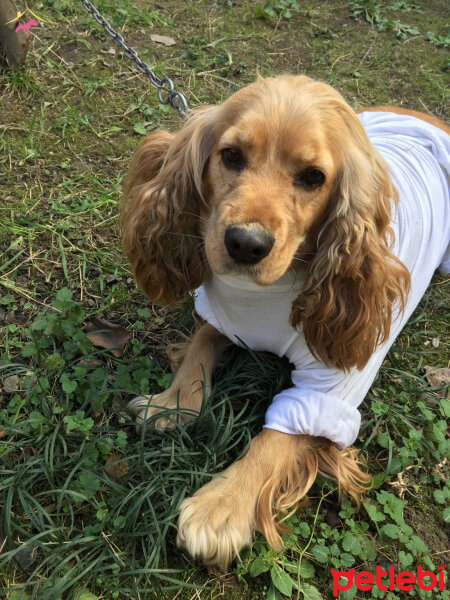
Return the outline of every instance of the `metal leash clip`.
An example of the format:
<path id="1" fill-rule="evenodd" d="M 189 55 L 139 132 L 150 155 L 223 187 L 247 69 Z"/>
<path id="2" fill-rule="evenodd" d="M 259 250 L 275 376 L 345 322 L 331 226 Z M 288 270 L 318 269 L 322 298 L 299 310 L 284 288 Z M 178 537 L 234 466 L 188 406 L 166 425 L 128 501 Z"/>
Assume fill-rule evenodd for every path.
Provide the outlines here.
<path id="1" fill-rule="evenodd" d="M 157 88 L 157 96 L 160 103 L 166 105 L 170 105 L 178 110 L 180 116 L 185 117 L 189 109 L 184 95 L 180 92 L 174 89 L 174 85 L 172 81 L 169 77 L 158 78 L 150 66 L 139 58 L 135 49 L 125 43 L 123 36 L 115 30 L 103 16 L 98 11 L 92 3 L 87 0 L 82 0 L 84 7 L 89 14 L 91 14 L 98 24 L 102 26 L 105 31 L 112 39 L 115 44 L 124 50 L 124 55 L 135 62 L 137 70 L 146 75 L 152 85 Z"/>

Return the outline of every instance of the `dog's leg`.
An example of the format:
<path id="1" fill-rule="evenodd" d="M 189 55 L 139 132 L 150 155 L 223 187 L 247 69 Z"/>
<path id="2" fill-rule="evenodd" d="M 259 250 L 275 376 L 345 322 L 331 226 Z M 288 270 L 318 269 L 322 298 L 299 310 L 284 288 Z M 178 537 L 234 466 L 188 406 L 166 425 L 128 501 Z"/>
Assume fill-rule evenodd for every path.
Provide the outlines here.
<path id="1" fill-rule="evenodd" d="M 163 430 L 167 427 L 174 426 L 175 419 L 183 421 L 196 417 L 200 411 L 204 393 L 210 389 L 212 372 L 226 345 L 231 342 L 208 323 L 204 323 L 194 334 L 183 359 L 175 375 L 170 388 L 159 394 L 151 396 L 140 396 L 129 402 L 127 407 L 130 412 L 136 416 L 137 423 L 142 423 L 144 419 L 149 419 L 161 412 L 161 417 L 155 420 L 152 424 L 155 428 Z M 182 409 L 183 413 L 175 416 L 173 410 Z"/>
<path id="2" fill-rule="evenodd" d="M 253 530 L 257 529 L 262 532 L 272 547 L 279 550 L 283 547 L 279 532 L 286 530 L 277 518 L 279 512 L 290 513 L 304 497 L 313 483 L 318 472 L 323 472 L 334 478 L 339 478 L 340 485 L 355 498 L 366 489 L 370 477 L 359 469 L 356 459 L 356 451 L 339 451 L 327 440 L 304 435 L 292 435 L 265 429 L 253 439 L 246 455 L 197 491 L 194 496 L 183 501 L 179 521 L 178 544 L 184 547 L 194 557 L 209 565 L 215 565 L 224 570 L 243 547 L 251 543 Z"/>

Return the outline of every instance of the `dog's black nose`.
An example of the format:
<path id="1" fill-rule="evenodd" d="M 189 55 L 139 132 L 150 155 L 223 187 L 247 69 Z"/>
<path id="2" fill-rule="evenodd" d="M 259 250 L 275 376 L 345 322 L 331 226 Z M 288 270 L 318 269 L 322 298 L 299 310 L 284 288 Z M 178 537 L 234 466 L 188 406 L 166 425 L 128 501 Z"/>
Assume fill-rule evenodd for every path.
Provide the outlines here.
<path id="1" fill-rule="evenodd" d="M 236 263 L 248 265 L 256 264 L 269 254 L 274 244 L 274 239 L 270 234 L 263 230 L 258 228 L 247 228 L 235 226 L 229 226 L 225 232 L 225 245 L 230 256 Z"/>

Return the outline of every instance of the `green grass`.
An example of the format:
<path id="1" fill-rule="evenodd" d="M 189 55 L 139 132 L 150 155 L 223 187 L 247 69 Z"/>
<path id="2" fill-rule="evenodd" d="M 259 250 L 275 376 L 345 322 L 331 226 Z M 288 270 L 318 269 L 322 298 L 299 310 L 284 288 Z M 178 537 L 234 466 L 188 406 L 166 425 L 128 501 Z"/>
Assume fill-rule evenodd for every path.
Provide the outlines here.
<path id="1" fill-rule="evenodd" d="M 359 444 L 374 478 L 374 489 L 367 494 L 360 514 L 346 502 L 340 507 L 336 487 L 322 478 L 315 483 L 309 504 L 289 520 L 293 531 L 285 536 L 285 553 L 275 554 L 259 536 L 226 578 L 208 574 L 175 547 L 177 509 L 182 499 L 232 462 L 261 427 L 266 405 L 289 380 L 289 366 L 275 357 L 234 349 L 217 375 L 213 392 L 195 423 L 161 435 L 149 427 L 138 434 L 123 405 L 136 394 L 159 392 L 171 383 L 165 352 L 168 343 L 181 340 L 193 327 L 191 299 L 171 309 L 150 306 L 132 283 L 129 268 L 121 254 L 116 222 L 122 178 L 131 155 L 146 130 L 179 127 L 178 114 L 157 105 L 155 92 L 77 2 L 40 0 L 32 10 L 52 23 L 36 29 L 25 69 L 0 71 L 0 187 L 3 195 L 0 210 L 0 379 L 0 595 L 12 600 L 32 598 L 41 600 L 111 598 L 237 600 L 332 597 L 330 568 L 373 570 L 376 564 L 387 563 L 414 570 L 418 563 L 433 570 L 448 559 L 448 441 L 446 430 L 450 403 L 426 380 L 425 367 L 447 367 L 448 281 L 438 275 L 387 359 L 364 404 Z M 391 103 L 448 117 L 447 58 L 448 21 L 445 1 L 284 2 L 170 1 L 163 3 L 99 0 L 96 5 L 160 76 L 168 74 L 192 105 L 218 102 L 259 75 L 303 72 L 334 84 L 355 107 Z M 134 335 L 121 359 L 91 345 L 82 326 L 94 314 L 125 326 Z M 114 478 L 104 468 L 110 456 L 124 466 L 125 475 Z M 177 43 L 170 47 L 150 43 L 150 33 L 173 36 Z M 446 600 L 449 593 L 420 592 L 414 597 Z M 398 592 L 385 595 L 388 600 L 412 596 Z M 341 598 L 365 598 L 351 589 Z"/>

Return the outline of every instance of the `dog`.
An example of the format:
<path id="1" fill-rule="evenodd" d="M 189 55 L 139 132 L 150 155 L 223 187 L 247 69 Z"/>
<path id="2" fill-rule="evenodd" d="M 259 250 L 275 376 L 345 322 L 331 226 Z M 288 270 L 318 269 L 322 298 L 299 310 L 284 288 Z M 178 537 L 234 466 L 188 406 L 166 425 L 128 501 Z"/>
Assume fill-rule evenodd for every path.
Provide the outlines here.
<path id="1" fill-rule="evenodd" d="M 193 109 L 179 132 L 154 131 L 143 141 L 132 160 L 124 186 L 121 220 L 123 246 L 139 286 L 153 303 L 172 304 L 196 290 L 196 310 L 204 322 L 195 333 L 169 389 L 158 395 L 133 399 L 128 406 L 139 422 L 152 417 L 152 425 L 162 430 L 172 424 L 167 411 L 178 407 L 194 415 L 198 413 L 215 365 L 229 341 L 285 356 L 293 363 L 292 387 L 276 395 L 267 411 L 264 429 L 252 440 L 246 454 L 181 504 L 177 543 L 206 564 L 226 569 L 243 547 L 251 543 L 253 531 L 260 530 L 274 549 L 281 549 L 283 524 L 278 514 L 292 511 L 306 495 L 319 472 L 335 480 L 356 502 L 370 482 L 352 445 L 361 426 L 358 405 L 362 402 L 388 350 L 425 291 L 436 268 L 449 272 L 448 127 L 437 118 L 410 110 L 382 106 L 355 112 L 331 86 L 300 75 L 261 79 L 235 93 L 221 105 Z"/>

